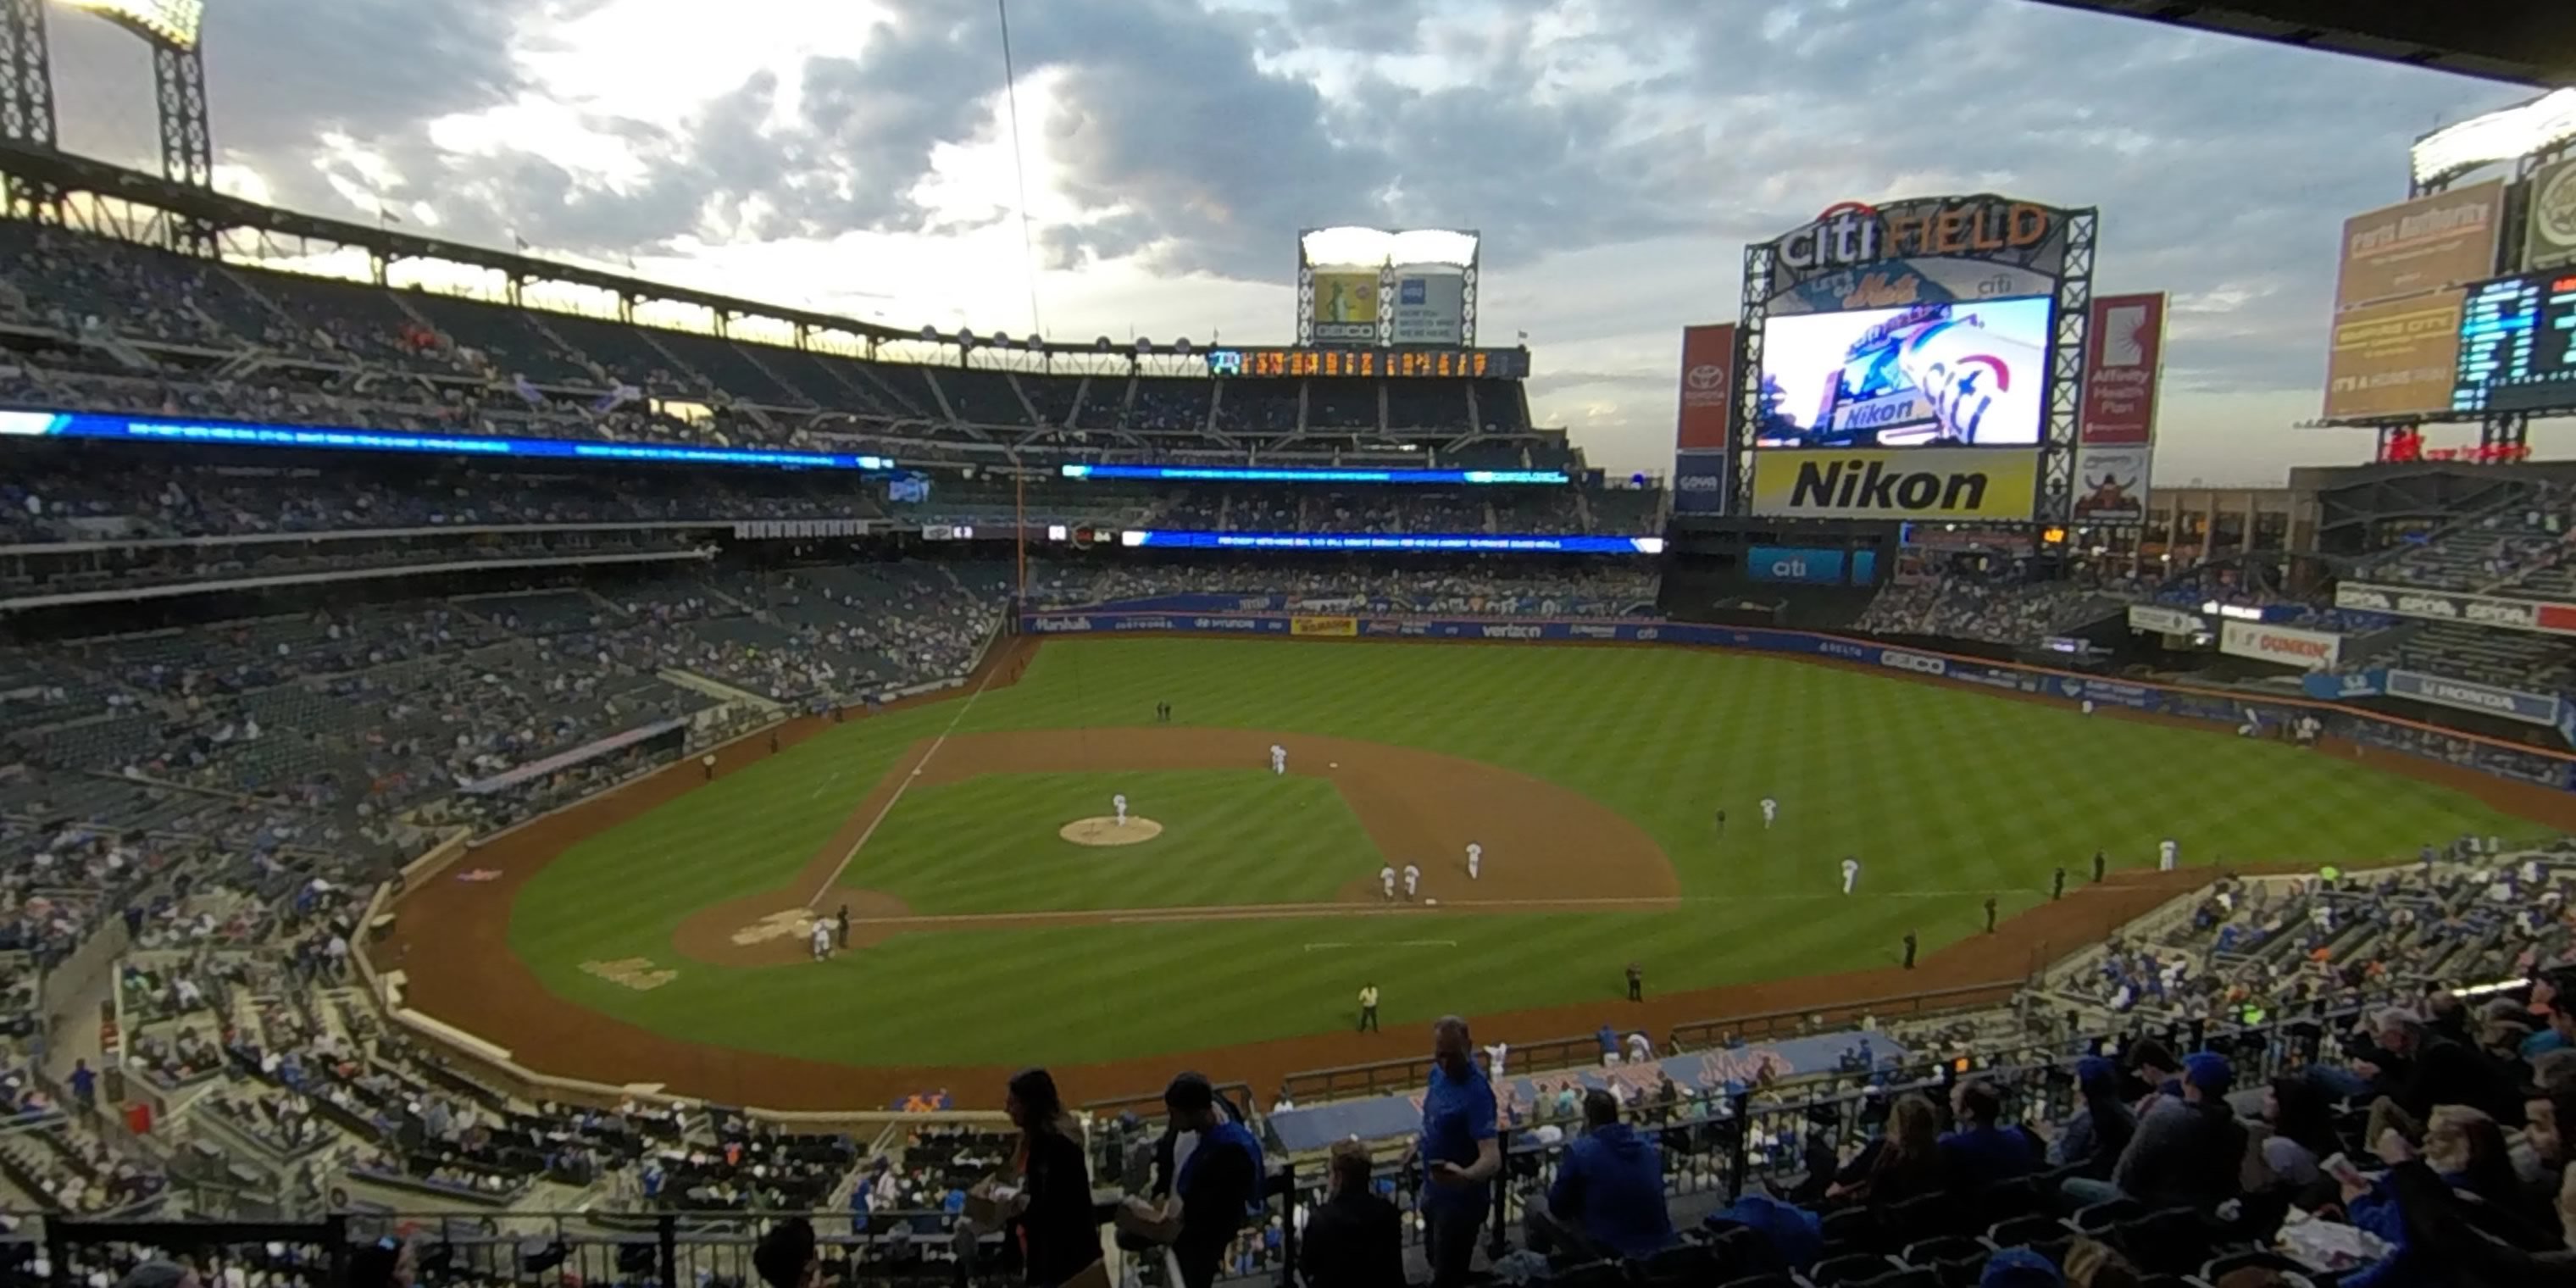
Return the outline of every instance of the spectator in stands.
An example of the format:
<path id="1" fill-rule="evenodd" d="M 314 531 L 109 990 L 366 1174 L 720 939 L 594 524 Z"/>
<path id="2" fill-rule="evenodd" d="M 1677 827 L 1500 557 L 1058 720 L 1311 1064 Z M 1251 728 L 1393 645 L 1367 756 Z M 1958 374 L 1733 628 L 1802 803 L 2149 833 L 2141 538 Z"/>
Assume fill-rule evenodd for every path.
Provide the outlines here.
<path id="1" fill-rule="evenodd" d="M 1944 1189 L 1949 1184 L 1949 1171 L 1939 1143 L 1938 1112 L 1927 1096 L 1909 1092 L 1893 1102 L 1885 1130 L 1845 1167 L 1828 1191 L 1828 1198 L 1883 1206 Z"/>
<path id="2" fill-rule="evenodd" d="M 1052 1076 L 1045 1069 L 1031 1068 L 1014 1075 L 1007 1085 L 1005 1110 L 1022 1135 L 1016 1161 L 1020 1184 L 998 1203 L 1004 1215 L 1018 1224 L 1025 1262 L 1025 1282 L 1035 1288 L 1052 1288 L 1072 1280 L 1101 1256 L 1085 1155 Z"/>
<path id="3" fill-rule="evenodd" d="M 1166 1187 L 1160 1185 L 1154 1198 L 1130 1197 L 1117 1216 L 1120 1230 L 1170 1247 L 1186 1288 L 1208 1288 L 1220 1270 L 1226 1250 L 1261 1200 L 1263 1169 L 1260 1145 L 1226 1102 L 1222 1102 L 1205 1075 L 1187 1071 L 1173 1078 L 1163 1095 L 1168 1117 L 1171 1156 L 1178 1161 Z"/>
<path id="4" fill-rule="evenodd" d="M 169 1260 L 148 1260 L 137 1265 L 117 1282 L 117 1288 L 201 1288 L 201 1279 L 193 1269 Z"/>
<path id="5" fill-rule="evenodd" d="M 2209 1208 L 2239 1193 L 2248 1132 L 2236 1119 L 2226 1099 L 2235 1079 L 2231 1063 L 2216 1053 L 2198 1052 L 2183 1059 L 2183 1093 L 2180 1101 L 2162 1100 L 2140 1120 L 2137 1133 L 2116 1165 L 2110 1185 L 2074 1177 L 2063 1182 L 2066 1194 L 2087 1205 L 2127 1195 L 2153 1208 L 2178 1207 Z"/>
<path id="6" fill-rule="evenodd" d="M 1607 1090 L 1593 1087 L 1584 1095 L 1585 1134 L 1566 1152 L 1547 1196 L 1546 1213 L 1557 1228 L 1577 1234 L 1584 1242 L 1618 1256 L 1641 1260 L 1671 1245 L 1675 1238 L 1664 1196 L 1661 1150 L 1620 1121 L 1620 1102 Z"/>
<path id="7" fill-rule="evenodd" d="M 2523 1208 L 2523 1194 L 2502 1131 L 2491 1117 L 2477 1110 L 2457 1105 L 2437 1105 L 2426 1128 L 2423 1150 L 2424 1160 L 2454 1188 L 2473 1195 L 2499 1210 L 2514 1212 L 2537 1220 L 2546 1218 L 2546 1209 L 2527 1211 Z"/>
<path id="8" fill-rule="evenodd" d="M 350 1257 L 348 1276 L 349 1288 L 413 1288 L 417 1271 L 416 1252 L 408 1240 L 388 1237 L 356 1250 Z"/>
<path id="9" fill-rule="evenodd" d="M 771 1288 L 812 1288 L 820 1284 L 822 1275 L 816 1235 L 809 1219 L 796 1217 L 779 1222 L 763 1235 L 754 1248 L 753 1262 L 760 1279 Z"/>
<path id="10" fill-rule="evenodd" d="M 2372 1018 L 2378 1050 L 2355 1067 L 2369 1077 L 2380 1099 L 2373 1104 L 2369 1130 L 2374 1141 L 2388 1127 L 2396 1127 L 2410 1139 L 2419 1139 L 2435 1105 L 2454 1104 L 2477 1108 L 2502 1121 L 2518 1121 L 2522 1104 L 2512 1085 L 2478 1053 L 2433 1031 L 2415 1011 L 2389 1007 Z"/>
<path id="11" fill-rule="evenodd" d="M 1426 1187 L 1418 1203 L 1428 1225 L 1426 1247 L 1434 1288 L 1456 1288 L 1467 1280 L 1480 1226 L 1491 1203 L 1487 1185 L 1500 1169 L 1496 1100 L 1492 1088 L 1473 1060 L 1474 1047 L 1465 1019 L 1449 1015 L 1435 1023 L 1435 1061 L 1422 1106 L 1422 1125 L 1415 1149 L 1425 1167 Z"/>
<path id="12" fill-rule="evenodd" d="M 2296 1074 L 2286 1074 L 2273 1078 L 2267 1087 L 2261 1114 L 2270 1131 L 2260 1146 L 2266 1167 L 2281 1183 L 2296 1189 L 2317 1183 L 2320 1163 L 2341 1149 L 2328 1096 L 2312 1078 Z"/>
<path id="13" fill-rule="evenodd" d="M 1373 1189 L 1372 1162 L 1366 1147 L 1353 1139 L 1335 1143 L 1329 1162 L 1329 1198 L 1312 1209 L 1304 1229 L 1300 1258 L 1303 1279 L 1314 1288 L 1401 1288 L 1405 1281 L 1401 1218 L 1396 1206 Z"/>
<path id="14" fill-rule="evenodd" d="M 2037 1155 L 2029 1135 L 2017 1127 L 2002 1126 L 2003 1102 L 1993 1085 L 1978 1078 L 1958 1082 L 1952 1093 L 1956 1129 L 1940 1137 L 1939 1148 L 1953 1186 L 1972 1188 L 2022 1177 L 2036 1169 Z"/>
<path id="15" fill-rule="evenodd" d="M 2066 1122 L 2049 1148 L 2047 1160 L 2051 1167 L 2076 1167 L 2078 1175 L 2105 1180 L 2136 1130 L 2136 1116 L 2132 1108 L 2120 1100 L 2118 1066 L 2108 1058 L 2093 1055 L 2077 1062 L 2077 1083 L 2084 1104 Z"/>
<path id="16" fill-rule="evenodd" d="M 2007 1248 L 1996 1251 L 1989 1257 L 1978 1281 L 1979 1288 L 2061 1288 L 2065 1282 L 2056 1265 L 2045 1256 L 2029 1248 Z"/>

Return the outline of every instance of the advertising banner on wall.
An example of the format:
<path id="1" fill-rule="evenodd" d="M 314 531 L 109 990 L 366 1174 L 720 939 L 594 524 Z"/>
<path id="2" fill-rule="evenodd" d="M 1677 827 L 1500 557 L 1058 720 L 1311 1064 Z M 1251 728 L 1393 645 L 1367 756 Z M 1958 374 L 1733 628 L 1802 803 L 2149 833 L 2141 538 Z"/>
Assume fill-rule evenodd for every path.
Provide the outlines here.
<path id="1" fill-rule="evenodd" d="M 2576 157 L 2552 163 L 2540 169 L 2530 178 L 2523 268 L 2528 269 L 2554 268 L 2576 262 Z"/>
<path id="2" fill-rule="evenodd" d="M 2419 416 L 2449 410 L 2457 374 L 2464 292 L 2449 289 L 2403 299 L 2361 306 L 2339 314 L 2333 321 L 2323 414 L 2328 419 Z"/>
<path id="3" fill-rule="evenodd" d="M 2130 606 L 2127 611 L 2127 624 L 2133 629 L 2171 635 L 2195 635 L 2208 631 L 2207 623 L 2195 614 L 2165 607 L 2139 604 Z"/>
<path id="4" fill-rule="evenodd" d="M 2355 216 L 2344 223 L 2335 305 L 2338 312 L 2377 302 L 2426 294 L 2497 276 L 2497 253 L 2507 182 L 2497 179 L 2433 194 Z"/>
<path id="5" fill-rule="evenodd" d="M 2083 445 L 2145 445 L 2153 441 L 2166 313 L 2166 296 L 2160 293 L 2098 297 L 2092 305 L 2079 418 L 2079 442 Z"/>
<path id="6" fill-rule="evenodd" d="M 2556 695 L 2531 693 L 2408 670 L 2390 670 L 2387 674 L 2386 694 L 2464 710 L 2475 711 L 2533 724 L 2556 726 L 2563 700 Z"/>
<path id="7" fill-rule="evenodd" d="M 1842 584 L 1845 552 L 1837 549 L 1764 547 L 1756 546 L 1748 551 L 1747 572 L 1752 580 L 1809 584 L 1836 585 Z"/>
<path id="8" fill-rule="evenodd" d="M 1734 390 L 1734 361 L 1737 324 L 1687 326 L 1683 333 L 1676 448 L 1683 451 L 1723 451 L 1730 446 L 1728 432 L 1729 410 Z"/>
<path id="9" fill-rule="evenodd" d="M 1843 202 L 1825 209 L 1817 218 L 1771 243 L 1774 292 L 1788 292 L 1806 283 L 1881 267 L 1890 272 L 1925 270 L 1938 277 L 1948 266 L 2018 269 L 2045 284 L 2064 274 L 2069 224 L 2073 212 L 1989 194 L 1906 199 L 1881 203 Z M 1923 299 L 1977 299 L 1993 292 L 1979 288 L 1969 293 L 1878 301 L 1892 306 Z"/>
<path id="10" fill-rule="evenodd" d="M 2342 636 L 2333 633 L 2251 622 L 2232 620 L 2222 623 L 2220 638 L 2221 653 L 2312 670 L 2327 669 L 2339 664 Z"/>
<path id="11" fill-rule="evenodd" d="M 2153 446 L 2146 444 L 2105 446 L 2084 444 L 2077 449 L 2077 489 L 2073 507 L 2073 519 L 2077 524 L 2134 525 L 2145 522 Z"/>
<path id="12" fill-rule="evenodd" d="M 1767 450 L 1755 453 L 1752 514 L 1765 517 L 2029 521 L 2036 502 L 2038 454 L 2024 449 L 1903 448 L 1856 451 Z"/>
<path id="13" fill-rule="evenodd" d="M 1313 339 L 1320 344 L 1347 344 L 1374 345 L 1378 338 L 1379 300 L 1379 273 L 1373 269 L 1361 270 L 1320 270 L 1313 273 Z"/>
<path id="14" fill-rule="evenodd" d="M 1676 454 L 1674 475 L 1674 511 L 1681 514 L 1714 515 L 1725 513 L 1734 478 L 1729 456 L 1722 451 L 1688 451 Z"/>
<path id="15" fill-rule="evenodd" d="M 2576 636 L 2576 604 L 2536 601 L 2347 581 L 2336 587 L 2336 606 L 2408 617 Z"/>
<path id="16" fill-rule="evenodd" d="M 1394 304 L 1391 317 L 1392 343 L 1399 346 L 1457 346 L 1464 343 L 1464 276 L 1454 273 L 1422 273 L 1400 268 L 1395 281 Z"/>

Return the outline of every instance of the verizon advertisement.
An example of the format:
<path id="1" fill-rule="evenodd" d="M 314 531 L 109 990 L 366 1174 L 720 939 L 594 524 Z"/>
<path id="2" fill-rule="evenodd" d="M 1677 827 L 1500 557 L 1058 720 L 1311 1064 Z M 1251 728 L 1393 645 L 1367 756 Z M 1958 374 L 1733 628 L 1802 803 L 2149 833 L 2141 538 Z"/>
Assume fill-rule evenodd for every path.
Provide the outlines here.
<path id="1" fill-rule="evenodd" d="M 2230 620 L 2221 624 L 2220 651 L 2225 654 L 2312 670 L 2328 669 L 2339 663 L 2342 637 L 2334 633 Z"/>

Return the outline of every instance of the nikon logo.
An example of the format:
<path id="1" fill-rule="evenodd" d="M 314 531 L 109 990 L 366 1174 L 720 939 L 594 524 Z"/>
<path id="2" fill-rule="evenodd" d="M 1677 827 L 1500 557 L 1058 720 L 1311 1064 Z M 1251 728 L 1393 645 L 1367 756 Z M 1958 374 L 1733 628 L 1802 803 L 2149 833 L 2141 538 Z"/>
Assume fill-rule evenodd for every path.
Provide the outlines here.
<path id="1" fill-rule="evenodd" d="M 1891 469 L 1885 460 L 1864 459 L 1825 462 L 1801 461 L 1788 503 L 1789 508 L 1884 511 L 1903 513 L 1981 509 L 1990 479 L 1983 470 L 1940 471 Z"/>

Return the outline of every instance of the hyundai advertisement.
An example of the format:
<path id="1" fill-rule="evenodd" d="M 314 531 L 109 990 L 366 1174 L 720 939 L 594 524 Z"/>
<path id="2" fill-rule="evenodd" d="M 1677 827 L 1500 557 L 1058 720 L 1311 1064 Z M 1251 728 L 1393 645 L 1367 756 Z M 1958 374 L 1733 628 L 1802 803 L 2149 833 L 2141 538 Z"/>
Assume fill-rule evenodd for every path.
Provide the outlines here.
<path id="1" fill-rule="evenodd" d="M 1867 448 L 1926 446 L 2036 446 L 2042 440 L 2053 298 L 2035 296 L 1773 317 L 1767 321 L 1762 360 L 1762 406 L 1755 440 L 1762 447 Z"/>

